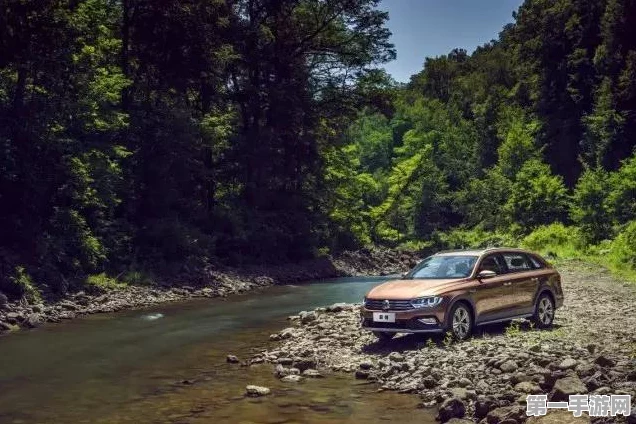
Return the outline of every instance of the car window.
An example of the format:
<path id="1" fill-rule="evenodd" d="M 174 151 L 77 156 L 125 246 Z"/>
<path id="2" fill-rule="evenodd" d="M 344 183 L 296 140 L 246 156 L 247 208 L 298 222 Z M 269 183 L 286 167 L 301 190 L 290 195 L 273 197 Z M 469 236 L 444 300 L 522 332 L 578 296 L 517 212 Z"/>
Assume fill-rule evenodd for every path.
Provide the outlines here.
<path id="1" fill-rule="evenodd" d="M 470 275 L 477 260 L 477 256 L 460 255 L 454 256 L 445 255 L 443 256 L 432 256 L 424 260 L 413 269 L 405 278 L 428 279 L 464 278 Z"/>
<path id="2" fill-rule="evenodd" d="M 526 270 L 530 270 L 534 268 L 526 255 L 518 253 L 503 253 L 503 257 L 509 272 L 517 272 Z"/>
<path id="3" fill-rule="evenodd" d="M 533 268 L 538 269 L 544 268 L 545 266 L 540 259 L 533 255 L 527 255 L 529 258 L 533 267 Z"/>
<path id="4" fill-rule="evenodd" d="M 494 271 L 497 275 L 504 273 L 504 268 L 499 255 L 489 255 L 484 258 L 480 264 L 479 271 L 485 270 Z"/>

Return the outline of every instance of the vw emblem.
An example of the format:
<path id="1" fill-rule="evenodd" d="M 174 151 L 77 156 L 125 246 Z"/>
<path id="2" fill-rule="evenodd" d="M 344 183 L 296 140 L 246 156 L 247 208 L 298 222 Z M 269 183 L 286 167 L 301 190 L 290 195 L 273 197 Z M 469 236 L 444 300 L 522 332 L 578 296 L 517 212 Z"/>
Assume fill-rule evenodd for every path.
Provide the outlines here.
<path id="1" fill-rule="evenodd" d="M 383 310 L 389 310 L 390 308 L 390 301 L 388 300 L 384 300 L 383 303 Z"/>

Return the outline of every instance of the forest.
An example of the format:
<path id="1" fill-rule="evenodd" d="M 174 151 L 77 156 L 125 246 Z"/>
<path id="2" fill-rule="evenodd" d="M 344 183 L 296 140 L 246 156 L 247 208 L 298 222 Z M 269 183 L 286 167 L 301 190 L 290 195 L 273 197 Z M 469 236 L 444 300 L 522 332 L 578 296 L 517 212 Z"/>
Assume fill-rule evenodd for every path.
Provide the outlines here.
<path id="1" fill-rule="evenodd" d="M 442 248 L 519 244 L 558 257 L 586 257 L 626 274 L 636 272 L 636 0 L 526 0 L 496 38 L 470 54 L 460 47 L 441 57 L 422 58 L 423 68 L 405 84 L 394 82 L 381 66 L 397 56 L 386 25 L 388 14 L 378 9 L 379 0 L 8 0 L 1 2 L 0 27 L 0 290 L 11 297 L 52 295 L 111 280 L 136 283 L 199 268 L 216 262 L 232 265 L 285 263 L 372 245 L 426 252 Z"/>

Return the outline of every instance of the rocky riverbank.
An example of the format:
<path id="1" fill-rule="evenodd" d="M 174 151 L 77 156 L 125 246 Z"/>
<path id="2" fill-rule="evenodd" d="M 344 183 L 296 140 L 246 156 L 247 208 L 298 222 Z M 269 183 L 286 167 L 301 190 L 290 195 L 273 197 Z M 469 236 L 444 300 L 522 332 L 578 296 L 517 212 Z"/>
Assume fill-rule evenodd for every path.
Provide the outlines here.
<path id="1" fill-rule="evenodd" d="M 402 272 L 414 266 L 418 259 L 414 253 L 375 249 L 367 249 L 353 252 L 345 252 L 335 258 L 325 257 L 300 263 L 275 266 L 254 266 L 241 269 L 222 267 L 208 267 L 201 271 L 184 276 L 181 281 L 145 286 L 129 286 L 119 289 L 105 290 L 92 287 L 91 292 L 83 291 L 71 294 L 60 300 L 31 304 L 23 300 L 18 302 L 9 302 L 4 294 L 0 293 L 0 334 L 27 328 L 36 327 L 45 322 L 58 322 L 89 314 L 105 313 L 200 297 L 221 297 L 278 284 L 291 284 L 312 280 L 346 276 L 369 275 L 383 275 Z"/>
<path id="2" fill-rule="evenodd" d="M 276 346 L 255 356 L 251 363 L 270 362 L 276 364 L 275 373 L 281 377 L 302 374 L 303 370 L 316 368 L 354 373 L 356 378 L 375 381 L 380 390 L 394 390 L 405 393 L 416 393 L 421 399 L 421 408 L 436 408 L 440 422 L 460 419 L 489 424 L 590 422 L 589 417 L 574 418 L 571 413 L 556 412 L 545 417 L 528 419 L 525 413 L 526 394 L 548 394 L 550 400 L 566 400 L 569 394 L 628 394 L 636 401 L 636 285 L 617 280 L 604 271 L 581 263 L 570 263 L 561 267 L 567 305 L 557 311 L 554 329 L 541 331 L 535 330 L 526 322 L 480 328 L 474 338 L 462 343 L 454 343 L 443 337 L 402 336 L 387 343 L 379 343 L 372 335 L 359 330 L 359 305 L 340 304 L 301 313 L 290 318 L 294 325 L 270 337 Z M 636 409 L 630 418 L 617 417 L 591 418 L 593 423 L 636 422 Z"/>

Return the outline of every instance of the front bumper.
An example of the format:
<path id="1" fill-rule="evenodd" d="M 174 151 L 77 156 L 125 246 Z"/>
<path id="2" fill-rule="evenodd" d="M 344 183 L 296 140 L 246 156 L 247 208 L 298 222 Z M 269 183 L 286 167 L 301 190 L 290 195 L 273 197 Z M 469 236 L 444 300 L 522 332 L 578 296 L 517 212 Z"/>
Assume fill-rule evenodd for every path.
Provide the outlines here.
<path id="1" fill-rule="evenodd" d="M 440 333 L 445 331 L 445 311 L 440 308 L 426 308 L 395 311 L 371 310 L 363 306 L 361 310 L 361 324 L 362 328 L 369 331 L 373 331 L 393 333 Z M 389 312 L 395 314 L 395 322 L 390 323 L 386 322 L 377 322 L 373 320 L 373 312 Z M 419 321 L 426 318 L 426 322 Z"/>

